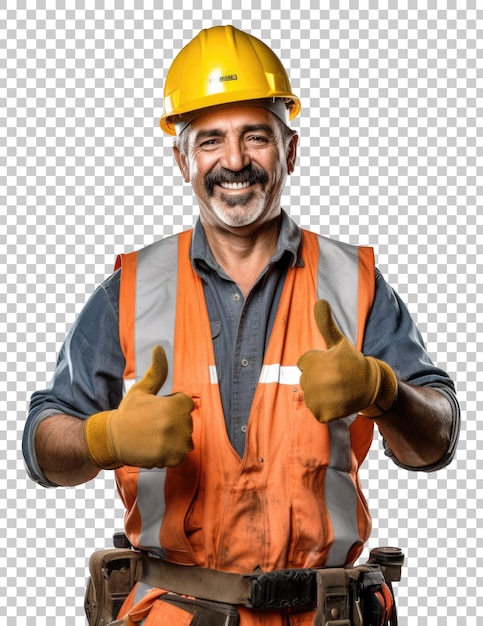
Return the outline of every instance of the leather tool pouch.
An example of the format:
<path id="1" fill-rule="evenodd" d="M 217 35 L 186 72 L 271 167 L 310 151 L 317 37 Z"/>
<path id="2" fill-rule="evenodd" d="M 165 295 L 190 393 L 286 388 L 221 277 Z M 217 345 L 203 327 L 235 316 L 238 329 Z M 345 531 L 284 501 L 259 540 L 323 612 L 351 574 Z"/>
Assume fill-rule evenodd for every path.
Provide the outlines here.
<path id="1" fill-rule="evenodd" d="M 132 549 L 114 548 L 97 551 L 92 554 L 89 561 L 89 570 L 90 576 L 87 583 L 84 606 L 89 626 L 106 626 L 115 619 L 125 599 L 135 585 L 140 561 L 140 554 Z"/>
<path id="2" fill-rule="evenodd" d="M 397 626 L 397 619 L 393 595 L 391 587 L 385 580 L 379 565 L 367 565 L 350 568 L 340 568 L 322 569 L 317 571 L 317 612 L 313 626 Z"/>
<path id="3" fill-rule="evenodd" d="M 236 609 L 233 605 L 204 600 L 183 598 L 175 594 L 165 594 L 159 598 L 161 601 L 172 604 L 194 616 L 189 626 L 237 626 L 239 620 L 239 616 Z"/>

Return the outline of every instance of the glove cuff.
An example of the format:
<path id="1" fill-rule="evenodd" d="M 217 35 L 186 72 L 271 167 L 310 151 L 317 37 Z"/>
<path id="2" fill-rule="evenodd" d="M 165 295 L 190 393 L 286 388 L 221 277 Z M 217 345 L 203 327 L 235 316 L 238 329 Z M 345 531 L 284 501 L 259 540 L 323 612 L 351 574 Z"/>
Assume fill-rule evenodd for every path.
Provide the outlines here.
<path id="1" fill-rule="evenodd" d="M 122 466 L 113 454 L 109 445 L 108 434 L 108 421 L 112 411 L 105 411 L 93 415 L 87 419 L 84 425 L 84 433 L 87 452 L 90 460 L 95 466 L 105 469 L 115 469 Z"/>
<path id="2" fill-rule="evenodd" d="M 360 411 L 364 416 L 373 419 L 380 418 L 384 416 L 391 410 L 397 399 L 398 385 L 397 379 L 391 367 L 383 361 L 371 357 L 367 357 L 372 367 L 377 368 L 377 375 L 379 379 L 379 383 L 375 398 L 370 406 Z"/>

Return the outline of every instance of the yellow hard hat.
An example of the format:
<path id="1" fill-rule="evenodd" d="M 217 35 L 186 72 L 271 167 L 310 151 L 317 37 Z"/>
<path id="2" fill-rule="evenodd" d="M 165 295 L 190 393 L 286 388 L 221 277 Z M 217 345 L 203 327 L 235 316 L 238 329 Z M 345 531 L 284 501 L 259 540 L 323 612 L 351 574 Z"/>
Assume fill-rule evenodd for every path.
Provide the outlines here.
<path id="1" fill-rule="evenodd" d="M 167 74 L 164 90 L 164 109 L 160 122 L 161 128 L 170 135 L 176 135 L 175 124 L 188 114 L 214 106 L 247 101 L 279 100 L 284 101 L 290 121 L 297 116 L 301 107 L 299 98 L 292 94 L 288 76 L 280 60 L 270 48 L 257 38 L 231 26 L 216 26 L 202 31 L 181 50 L 174 60 Z"/>

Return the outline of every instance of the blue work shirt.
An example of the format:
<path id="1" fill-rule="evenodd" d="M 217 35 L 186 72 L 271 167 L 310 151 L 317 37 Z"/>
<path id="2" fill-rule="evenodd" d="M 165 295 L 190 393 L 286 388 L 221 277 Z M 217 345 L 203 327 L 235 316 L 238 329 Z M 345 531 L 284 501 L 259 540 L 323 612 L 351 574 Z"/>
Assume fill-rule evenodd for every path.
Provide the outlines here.
<path id="1" fill-rule="evenodd" d="M 302 262 L 298 255 L 301 238 L 300 229 L 286 213 L 282 212 L 281 228 L 276 251 L 246 297 L 218 264 L 209 247 L 200 221 L 196 222 L 190 254 L 193 267 L 202 280 L 211 327 L 220 391 L 228 435 L 235 450 L 243 457 L 250 409 L 288 268 Z M 43 475 L 36 460 L 34 442 L 36 427 L 41 420 L 53 414 L 63 413 L 84 419 L 97 412 L 117 407 L 122 398 L 123 376 L 125 362 L 119 339 L 119 297 L 120 271 L 116 271 L 94 292 L 75 322 L 59 354 L 56 370 L 49 388 L 32 394 L 29 414 L 24 434 L 23 451 L 28 471 L 33 479 L 46 486 L 52 486 Z M 459 431 L 459 409 L 452 381 L 444 371 L 434 365 L 426 351 L 422 338 L 407 309 L 396 293 L 376 269 L 375 298 L 365 329 L 363 353 L 385 361 L 393 368 L 399 379 L 414 385 L 426 385 L 437 389 L 447 397 L 453 408 L 453 430 L 451 443 L 446 455 L 438 463 L 423 469 L 433 471 L 448 464 L 454 455 Z M 385 445 L 386 453 L 399 465 L 391 450 Z"/>

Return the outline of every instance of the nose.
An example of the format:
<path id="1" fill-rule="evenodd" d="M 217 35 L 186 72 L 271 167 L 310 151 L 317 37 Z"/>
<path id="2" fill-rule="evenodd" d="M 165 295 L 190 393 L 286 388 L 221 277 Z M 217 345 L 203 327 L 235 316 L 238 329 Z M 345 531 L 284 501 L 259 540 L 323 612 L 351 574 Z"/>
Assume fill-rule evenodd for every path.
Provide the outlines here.
<path id="1" fill-rule="evenodd" d="M 225 168 L 234 171 L 240 171 L 250 163 L 250 158 L 247 150 L 243 142 L 237 138 L 234 138 L 225 142 L 224 149 L 220 164 Z"/>

